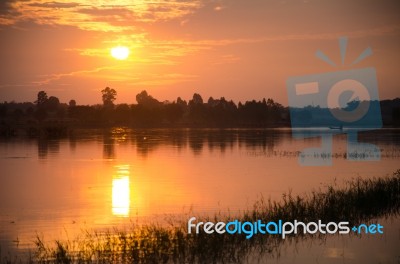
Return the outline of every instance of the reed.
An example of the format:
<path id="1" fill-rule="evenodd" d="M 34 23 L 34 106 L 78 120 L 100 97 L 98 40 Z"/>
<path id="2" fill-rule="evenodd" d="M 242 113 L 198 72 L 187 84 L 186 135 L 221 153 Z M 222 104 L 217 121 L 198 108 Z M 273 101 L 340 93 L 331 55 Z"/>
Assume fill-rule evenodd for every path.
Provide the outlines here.
<path id="1" fill-rule="evenodd" d="M 208 234 L 204 233 L 192 234 L 187 233 L 187 219 L 176 222 L 172 221 L 168 224 L 132 224 L 128 231 L 115 229 L 105 232 L 92 231 L 86 230 L 81 237 L 67 241 L 54 241 L 54 243 L 46 243 L 38 235 L 35 242 L 35 254 L 25 261 L 31 263 L 198 263 L 238 263 L 245 262 L 249 256 L 266 256 L 279 257 L 279 249 L 285 243 L 291 243 L 306 239 L 324 239 L 317 235 L 306 235 L 288 236 L 284 241 L 280 236 L 268 235 L 255 235 L 250 239 L 246 239 L 244 234 L 239 235 L 221 234 Z M 234 218 L 228 214 L 220 213 L 200 219 L 204 221 L 230 221 L 235 218 L 242 222 L 260 219 L 267 221 L 276 221 L 280 219 L 291 221 L 296 220 L 306 222 L 321 220 L 325 222 L 340 221 L 349 221 L 353 225 L 379 218 L 394 217 L 399 217 L 400 209 L 400 169 L 390 177 L 369 179 L 357 178 L 347 182 L 341 187 L 334 185 L 313 191 L 307 195 L 301 196 L 295 196 L 290 193 L 284 194 L 281 201 L 266 200 L 262 197 L 255 202 L 253 206 Z M 0 250 L 0 257 L 3 263 L 22 263 L 23 261 L 7 256 L 1 256 Z"/>

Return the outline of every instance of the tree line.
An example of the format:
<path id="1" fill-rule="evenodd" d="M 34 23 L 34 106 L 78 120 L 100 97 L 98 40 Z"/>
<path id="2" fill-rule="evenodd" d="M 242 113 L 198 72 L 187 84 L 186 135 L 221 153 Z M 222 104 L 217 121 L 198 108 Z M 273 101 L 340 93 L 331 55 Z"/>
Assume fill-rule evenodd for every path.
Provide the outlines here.
<path id="1" fill-rule="evenodd" d="M 48 96 L 45 91 L 40 91 L 37 95 L 37 99 L 32 103 L 0 103 L 0 120 L 11 119 L 17 122 L 62 122 L 83 126 L 105 126 L 122 125 L 136 127 L 259 127 L 275 126 L 288 124 L 288 109 L 270 98 L 259 101 L 254 100 L 236 104 L 231 100 L 227 100 L 223 97 L 215 100 L 212 96 L 205 102 L 200 94 L 194 93 L 192 98 L 188 102 L 179 97 L 172 102 L 166 101 L 162 102 L 150 95 L 145 90 L 136 95 L 137 104 L 114 104 L 118 94 L 115 89 L 107 87 L 101 91 L 102 105 L 78 105 L 75 100 L 70 100 L 68 104 L 62 103 L 56 96 Z"/>
<path id="2" fill-rule="evenodd" d="M 241 127 L 267 127 L 290 126 L 289 109 L 270 98 L 236 103 L 223 97 L 217 99 L 210 97 L 205 102 L 200 94 L 194 93 L 191 99 L 187 101 L 179 97 L 172 102 L 167 101 L 161 102 L 149 94 L 144 90 L 136 95 L 137 104 L 114 104 L 118 94 L 115 89 L 107 87 L 100 91 L 102 104 L 92 105 L 80 105 L 73 99 L 66 103 L 61 103 L 56 96 L 48 96 L 45 91 L 38 92 L 36 100 L 32 102 L 21 103 L 9 102 L 0 103 L 0 134 L 7 134 L 8 129 L 12 129 L 13 125 L 26 126 L 37 126 L 43 124 L 58 124 L 67 127 L 102 127 L 119 126 L 142 127 Z M 400 126 L 400 98 L 380 101 L 384 125 Z"/>

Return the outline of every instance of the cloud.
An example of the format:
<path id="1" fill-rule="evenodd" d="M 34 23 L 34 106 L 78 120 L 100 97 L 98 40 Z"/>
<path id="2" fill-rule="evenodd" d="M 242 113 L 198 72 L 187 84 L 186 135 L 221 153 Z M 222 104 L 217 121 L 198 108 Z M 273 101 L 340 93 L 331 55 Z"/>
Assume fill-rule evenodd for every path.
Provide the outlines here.
<path id="1" fill-rule="evenodd" d="M 166 73 L 164 74 L 150 74 L 146 76 L 141 76 L 141 78 L 133 82 L 129 83 L 130 85 L 137 86 L 157 86 L 168 85 L 178 83 L 186 82 L 190 82 L 194 81 L 198 79 L 198 75 L 193 75 L 177 73 Z"/>
<path id="2" fill-rule="evenodd" d="M 341 36 L 347 36 L 353 38 L 375 37 L 384 36 L 396 36 L 400 35 L 400 25 L 396 24 L 379 27 L 350 31 L 342 31 L 325 33 L 303 34 L 292 34 L 274 35 L 250 38 L 215 39 L 191 40 L 182 40 L 160 41 L 152 41 L 153 45 L 162 48 L 173 50 L 180 47 L 181 49 L 188 50 L 194 50 L 207 49 L 213 47 L 240 44 L 247 44 L 277 41 L 297 41 L 320 40 L 327 40 L 336 39 Z"/>
<path id="3" fill-rule="evenodd" d="M 62 79 L 63 77 L 80 76 L 89 76 L 93 74 L 108 70 L 112 70 L 116 68 L 115 66 L 106 66 L 104 67 L 99 67 L 94 69 L 88 70 L 84 70 L 76 71 L 65 73 L 60 73 L 44 76 L 44 79 L 37 81 L 32 82 L 33 85 L 39 86 L 46 85 L 58 80 Z"/>
<path id="4" fill-rule="evenodd" d="M 229 64 L 238 62 L 242 59 L 241 58 L 235 55 L 231 54 L 226 54 L 228 55 L 223 55 L 217 58 L 216 59 L 213 63 L 215 65 Z"/>
<path id="5" fill-rule="evenodd" d="M 116 82 L 124 84 L 122 85 L 135 86 L 151 86 L 166 85 L 178 83 L 194 81 L 198 79 L 197 75 L 178 73 L 168 73 L 132 72 L 132 68 L 129 66 L 107 66 L 103 67 L 100 67 L 89 70 L 83 70 L 64 73 L 53 74 L 46 76 L 42 79 L 28 84 L 19 85 L 25 87 L 44 87 L 48 90 L 52 88 L 56 85 L 58 86 L 61 84 L 66 85 L 65 81 L 71 80 L 71 78 L 84 78 L 88 79 L 92 78 L 98 80 L 104 80 L 104 82 Z M 12 87 L 9 85 L 5 85 L 3 86 Z"/>
<path id="6" fill-rule="evenodd" d="M 16 0 L 1 0 L 0 3 L 0 14 L 6 14 L 10 12 L 11 9 L 12 11 L 12 3 Z"/>
<path id="7" fill-rule="evenodd" d="M 7 25 L 14 25 L 27 20 L 30 20 L 39 24 L 73 26 L 85 30 L 108 32 L 118 32 L 134 30 L 133 23 L 152 22 L 181 18 L 194 12 L 202 6 L 202 2 L 198 0 L 164 0 L 154 1 L 150 0 L 134 1 L 122 0 L 116 5 L 106 4 L 106 1 L 95 1 L 90 0 L 70 1 L 66 0 L 37 2 L 36 0 L 1 0 L 0 5 L 0 24 Z"/>
<path id="8" fill-rule="evenodd" d="M 70 3 L 68 2 L 64 3 L 60 2 L 50 2 L 40 3 L 35 2 L 27 4 L 32 7 L 50 8 L 72 8 L 76 7 L 81 6 L 79 3 L 71 2 Z"/>

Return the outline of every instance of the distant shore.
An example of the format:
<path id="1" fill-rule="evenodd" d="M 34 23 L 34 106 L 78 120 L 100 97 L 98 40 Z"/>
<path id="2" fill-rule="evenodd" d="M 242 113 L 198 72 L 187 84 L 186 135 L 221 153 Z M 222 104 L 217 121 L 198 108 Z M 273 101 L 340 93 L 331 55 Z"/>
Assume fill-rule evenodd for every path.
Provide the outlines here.
<path id="1" fill-rule="evenodd" d="M 236 103 L 223 97 L 219 99 L 209 98 L 206 103 L 200 94 L 195 93 L 189 102 L 178 97 L 174 102 L 166 101 L 162 102 L 154 98 L 145 91 L 136 95 L 137 104 L 114 104 L 117 94 L 114 89 L 107 87 L 101 91 L 103 103 L 102 105 L 78 105 L 75 100 L 70 100 L 68 104 L 60 102 L 58 98 L 54 96 L 48 97 L 46 91 L 40 91 L 35 102 L 28 102 L 22 103 L 8 102 L 0 103 L 0 137 L 8 137 L 25 135 L 32 137 L 64 137 L 72 130 L 79 128 L 107 128 L 118 127 L 141 128 L 264 128 L 293 127 L 347 127 L 330 113 L 334 110 L 318 106 L 286 107 L 270 98 Z M 367 102 L 351 101 L 345 109 L 339 111 L 351 111 L 363 104 L 374 104 L 376 110 L 368 116 L 368 120 L 360 122 L 361 126 L 371 125 L 375 128 L 384 127 L 400 127 L 400 98 L 390 100 L 374 101 Z M 349 123 L 350 127 L 359 123 Z M 296 124 L 290 118 L 294 116 Z"/>

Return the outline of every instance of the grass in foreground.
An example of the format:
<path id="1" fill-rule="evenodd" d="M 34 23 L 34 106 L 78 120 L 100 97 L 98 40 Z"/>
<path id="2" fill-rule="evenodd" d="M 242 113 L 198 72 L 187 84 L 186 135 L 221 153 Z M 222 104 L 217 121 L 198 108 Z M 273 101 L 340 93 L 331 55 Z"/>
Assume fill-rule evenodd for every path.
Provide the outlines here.
<path id="1" fill-rule="evenodd" d="M 250 239 L 246 239 L 244 234 L 239 235 L 219 234 L 187 234 L 187 220 L 177 224 L 163 225 L 154 224 L 142 225 L 133 225 L 129 231 L 115 230 L 104 233 L 88 231 L 81 237 L 71 241 L 57 241 L 53 244 L 47 244 L 38 236 L 35 242 L 35 254 L 25 262 L 32 263 L 221 263 L 244 262 L 252 254 L 258 256 L 269 254 L 273 256 L 279 256 L 279 248 L 284 243 L 311 238 L 318 238 L 318 236 L 307 235 L 289 236 L 284 240 L 278 235 L 255 235 Z M 343 188 L 332 186 L 328 187 L 324 190 L 314 191 L 304 197 L 285 194 L 281 202 L 259 199 L 252 208 L 233 218 L 228 215 L 217 214 L 211 217 L 201 219 L 201 221 L 230 221 L 236 219 L 243 222 L 261 219 L 265 221 L 292 221 L 296 220 L 306 222 L 321 220 L 325 223 L 335 221 L 349 221 L 351 226 L 374 219 L 384 217 L 398 217 L 400 212 L 400 170 L 387 178 L 363 179 L 359 178 L 348 182 Z M 0 260 L 4 263 L 18 263 L 23 262 L 9 257 L 5 257 Z"/>

